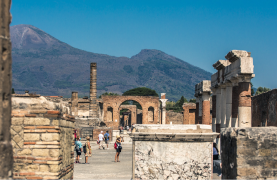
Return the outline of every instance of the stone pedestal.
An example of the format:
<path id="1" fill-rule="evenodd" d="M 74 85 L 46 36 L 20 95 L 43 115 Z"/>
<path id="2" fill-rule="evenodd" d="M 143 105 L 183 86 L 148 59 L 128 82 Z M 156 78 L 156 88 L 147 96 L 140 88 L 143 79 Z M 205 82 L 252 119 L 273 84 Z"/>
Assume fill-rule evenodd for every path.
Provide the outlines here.
<path id="1" fill-rule="evenodd" d="M 239 85 L 239 102 L 238 113 L 238 117 L 239 127 L 251 127 L 251 89 L 250 82 L 240 82 Z"/>
<path id="2" fill-rule="evenodd" d="M 135 132 L 129 135 L 133 141 L 133 179 L 208 179 L 212 179 L 213 166 L 212 159 L 213 161 L 212 152 L 213 146 L 211 145 L 218 134 L 211 131 L 211 126 L 207 125 L 135 125 Z"/>

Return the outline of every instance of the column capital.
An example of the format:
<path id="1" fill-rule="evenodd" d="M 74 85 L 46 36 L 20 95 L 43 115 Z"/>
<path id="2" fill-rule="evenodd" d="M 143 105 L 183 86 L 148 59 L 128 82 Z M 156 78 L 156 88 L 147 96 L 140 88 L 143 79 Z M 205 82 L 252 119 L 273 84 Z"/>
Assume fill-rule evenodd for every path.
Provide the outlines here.
<path id="1" fill-rule="evenodd" d="M 160 99 L 161 103 L 162 101 L 162 106 L 163 108 L 166 107 L 166 103 L 168 99 Z"/>
<path id="2" fill-rule="evenodd" d="M 210 94 L 208 93 L 203 93 L 202 96 L 202 101 L 210 101 Z"/>

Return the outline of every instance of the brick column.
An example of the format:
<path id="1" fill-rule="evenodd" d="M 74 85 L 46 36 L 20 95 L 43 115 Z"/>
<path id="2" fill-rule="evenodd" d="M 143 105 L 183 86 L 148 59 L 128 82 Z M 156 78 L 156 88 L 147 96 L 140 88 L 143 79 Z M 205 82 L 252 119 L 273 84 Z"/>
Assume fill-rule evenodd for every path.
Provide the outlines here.
<path id="1" fill-rule="evenodd" d="M 71 114 L 74 116 L 78 116 L 78 92 L 72 92 L 71 101 L 71 107 L 72 105 L 71 110 Z"/>
<path id="2" fill-rule="evenodd" d="M 196 106 L 195 119 L 195 124 L 198 124 L 199 116 L 199 99 L 200 98 L 196 97 Z"/>
<path id="3" fill-rule="evenodd" d="M 221 123 L 220 127 L 222 128 L 225 128 L 226 126 L 226 85 L 221 85 L 220 89 L 221 87 Z"/>
<path id="4" fill-rule="evenodd" d="M 97 118 L 97 105 L 96 101 L 97 95 L 97 64 L 95 63 L 91 63 L 90 66 L 90 99 L 89 112 L 89 116 L 91 116 L 93 118 Z"/>
<path id="5" fill-rule="evenodd" d="M 12 88 L 11 77 L 12 73 L 11 70 L 12 62 L 11 53 L 10 30 L 9 26 L 11 21 L 11 17 L 10 10 L 11 0 L 1 0 L 0 7 L 0 26 L 1 24 L 0 33 L 0 44 L 1 48 L 0 57 L 0 150 L 1 154 L 0 169 L 0 179 L 5 179 L 12 178 L 13 164 L 13 153 L 11 141 L 11 135 L 10 131 L 11 121 L 11 86 Z"/>
<path id="6" fill-rule="evenodd" d="M 203 93 L 202 96 L 202 123 L 200 124 L 205 124 L 210 125 L 210 94 L 208 93 Z"/>
<path id="7" fill-rule="evenodd" d="M 238 91 L 239 93 L 238 116 L 239 127 L 251 127 L 251 87 L 250 82 L 240 82 L 239 84 Z"/>
<path id="8" fill-rule="evenodd" d="M 232 116 L 232 90 L 233 88 L 231 83 L 226 83 L 226 127 L 233 127 L 231 126 Z"/>

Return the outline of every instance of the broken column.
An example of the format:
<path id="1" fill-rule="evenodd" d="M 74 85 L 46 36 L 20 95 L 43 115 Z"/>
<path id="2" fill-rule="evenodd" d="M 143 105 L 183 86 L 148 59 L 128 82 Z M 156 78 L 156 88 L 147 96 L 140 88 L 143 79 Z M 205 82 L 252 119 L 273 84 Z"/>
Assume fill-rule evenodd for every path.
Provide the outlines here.
<path id="1" fill-rule="evenodd" d="M 0 98 L 0 150 L 1 154 L 0 169 L 0 179 L 7 179 L 12 177 L 13 155 L 12 149 L 10 128 L 11 122 L 11 74 L 12 74 L 11 69 L 12 64 L 11 53 L 10 29 L 11 16 L 10 12 L 11 2 L 10 0 L 1 0 L 0 7 L 1 16 L 0 21 L 0 51 L 1 49 L 0 56 Z"/>
<path id="2" fill-rule="evenodd" d="M 213 156 L 212 158 L 213 141 L 219 133 L 213 133 L 210 125 L 148 125 L 136 124 L 134 127 L 134 132 L 131 134 L 133 150 L 132 179 L 212 179 L 213 169 Z"/>
<path id="3" fill-rule="evenodd" d="M 211 81 L 209 80 L 203 80 L 203 81 L 195 85 L 195 98 L 196 96 L 199 100 L 199 117 L 201 120 L 199 119 L 199 123 L 201 124 L 205 124 L 210 125 L 210 104 L 211 86 Z"/>
<path id="4" fill-rule="evenodd" d="M 78 116 L 78 92 L 72 92 L 71 101 L 72 108 L 71 111 L 73 116 Z"/>
<path id="5" fill-rule="evenodd" d="M 166 98 L 166 93 L 161 93 L 161 97 L 160 101 L 162 102 L 162 123 L 160 124 L 166 124 L 166 103 L 168 99 L 164 99 Z"/>
<path id="6" fill-rule="evenodd" d="M 97 114 L 98 114 L 97 111 L 97 101 L 96 103 L 97 95 L 97 63 L 91 63 L 90 66 L 90 99 L 89 112 L 89 116 L 93 118 L 97 118 L 98 117 Z"/>

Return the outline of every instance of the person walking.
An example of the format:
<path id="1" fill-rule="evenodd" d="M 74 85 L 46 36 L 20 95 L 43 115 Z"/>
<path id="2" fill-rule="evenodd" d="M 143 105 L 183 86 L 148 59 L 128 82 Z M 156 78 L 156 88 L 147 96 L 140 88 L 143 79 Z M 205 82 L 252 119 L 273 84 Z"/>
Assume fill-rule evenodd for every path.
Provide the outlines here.
<path id="1" fill-rule="evenodd" d="M 90 141 L 90 137 L 88 137 L 90 136 L 86 137 L 87 142 L 85 144 L 85 149 L 84 147 L 85 155 L 85 163 L 88 164 L 88 157 L 90 157 L 92 152 L 91 151 Z"/>
<path id="2" fill-rule="evenodd" d="M 75 163 L 80 163 L 80 161 L 79 161 L 82 150 L 82 143 L 80 142 L 80 138 L 78 135 L 75 142 L 75 147 L 77 156 L 76 159 Z"/>
<path id="3" fill-rule="evenodd" d="M 213 143 L 213 160 L 218 160 L 218 156 L 219 156 L 218 150 L 216 146 L 216 143 Z"/>
<path id="4" fill-rule="evenodd" d="M 107 144 L 107 149 L 110 149 L 108 148 L 109 138 L 109 134 L 107 130 L 106 133 L 104 134 L 105 142 L 106 146 Z"/>
<path id="5" fill-rule="evenodd" d="M 114 147 L 116 149 L 115 162 L 121 162 L 119 160 L 119 156 L 122 149 L 121 142 L 121 138 L 118 134 L 117 136 L 116 139 L 117 137 Z"/>
<path id="6" fill-rule="evenodd" d="M 106 148 L 103 146 L 103 142 L 104 136 L 103 137 L 103 132 L 102 130 L 98 137 L 99 145 L 99 150 L 101 146 L 104 150 Z"/>

